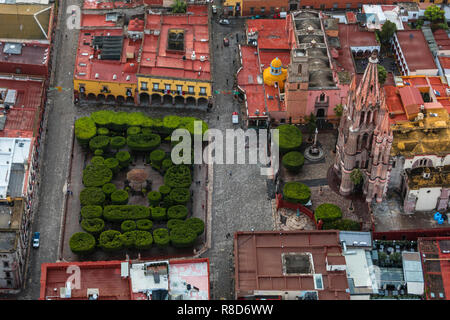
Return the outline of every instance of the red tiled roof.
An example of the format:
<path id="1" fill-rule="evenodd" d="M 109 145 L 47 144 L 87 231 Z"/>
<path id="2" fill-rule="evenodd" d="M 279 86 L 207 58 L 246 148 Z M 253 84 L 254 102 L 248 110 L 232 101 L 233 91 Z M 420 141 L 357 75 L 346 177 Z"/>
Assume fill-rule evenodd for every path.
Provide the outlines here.
<path id="1" fill-rule="evenodd" d="M 81 27 L 115 27 L 116 25 L 117 24 L 113 21 L 106 21 L 106 17 L 105 15 L 97 14 L 86 14 L 82 15 Z"/>
<path id="2" fill-rule="evenodd" d="M 49 45 L 43 44 L 23 44 L 21 51 L 21 54 L 11 54 L 13 55 L 0 54 L 0 73 L 17 73 L 17 69 L 20 69 L 21 74 L 48 76 L 49 52 Z M 0 52 L 3 52 L 4 48 L 4 43 L 0 43 Z"/>
<path id="3" fill-rule="evenodd" d="M 406 61 L 408 67 L 411 72 L 418 70 L 431 69 L 437 69 L 435 62 L 423 33 L 421 30 L 405 30 L 403 31 L 397 31 L 397 35 L 398 41 Z"/>
<path id="4" fill-rule="evenodd" d="M 408 106 L 414 104 L 422 105 L 424 102 L 421 95 L 419 91 L 416 87 L 408 86 L 400 88 L 399 87 L 398 91 L 400 95 L 402 103 L 404 106 Z"/>
<path id="5" fill-rule="evenodd" d="M 433 34 L 436 42 L 438 46 L 439 50 L 449 50 L 450 48 L 450 40 L 446 31 L 441 29 L 437 29 Z"/>
<path id="6" fill-rule="evenodd" d="M 290 50 L 288 38 L 288 34 L 286 30 L 286 19 L 257 19 L 253 20 L 249 19 L 247 22 L 247 29 L 249 30 L 258 31 L 258 46 L 260 50 L 267 49 L 283 49 Z"/>
<path id="7" fill-rule="evenodd" d="M 352 24 L 357 22 L 356 15 L 355 16 L 354 12 L 349 11 L 347 12 L 346 13 L 346 18 L 348 23 Z"/>
<path id="8" fill-rule="evenodd" d="M 129 4 L 128 2 L 124 1 L 112 1 L 114 0 L 109 1 L 103 0 L 104 1 L 94 0 L 84 0 L 83 9 L 103 9 L 126 8 L 131 8 L 139 6 L 144 4 L 157 4 L 162 5 L 163 1 L 161 0 L 131 0 Z"/>
<path id="9" fill-rule="evenodd" d="M 450 57 L 438 56 L 438 58 L 442 68 L 445 69 L 450 69 Z"/>

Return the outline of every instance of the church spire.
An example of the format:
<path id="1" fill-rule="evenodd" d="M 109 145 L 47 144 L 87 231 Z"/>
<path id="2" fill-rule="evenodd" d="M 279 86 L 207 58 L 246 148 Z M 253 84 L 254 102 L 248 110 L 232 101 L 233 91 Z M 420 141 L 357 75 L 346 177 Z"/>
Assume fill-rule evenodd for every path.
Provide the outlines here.
<path id="1" fill-rule="evenodd" d="M 380 87 L 378 79 L 378 60 L 376 51 L 374 51 L 368 60 L 368 64 L 359 85 L 356 90 L 355 100 L 355 106 L 356 110 L 363 110 L 370 105 L 375 106 L 382 100 L 381 98 Z"/>

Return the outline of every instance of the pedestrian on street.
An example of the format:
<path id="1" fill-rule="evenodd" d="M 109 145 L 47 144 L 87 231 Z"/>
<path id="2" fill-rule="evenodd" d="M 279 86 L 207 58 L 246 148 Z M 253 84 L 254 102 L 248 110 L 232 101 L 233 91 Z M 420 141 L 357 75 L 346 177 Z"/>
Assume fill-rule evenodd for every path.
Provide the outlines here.
<path id="1" fill-rule="evenodd" d="M 204 204 L 202 204 L 202 209 L 204 209 Z"/>
<path id="2" fill-rule="evenodd" d="M 228 86 L 228 79 L 226 79 L 226 82 Z"/>
<path id="3" fill-rule="evenodd" d="M 219 116 L 217 116 L 217 120 L 219 120 Z"/>
<path id="4" fill-rule="evenodd" d="M 231 172 L 230 170 L 229 175 L 232 176 L 232 171 Z"/>

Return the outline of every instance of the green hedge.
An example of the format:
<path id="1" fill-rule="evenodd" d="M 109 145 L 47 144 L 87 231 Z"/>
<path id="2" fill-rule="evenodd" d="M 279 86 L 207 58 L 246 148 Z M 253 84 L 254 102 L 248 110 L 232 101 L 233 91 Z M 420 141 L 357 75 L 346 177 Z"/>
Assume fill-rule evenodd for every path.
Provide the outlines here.
<path id="1" fill-rule="evenodd" d="M 132 112 L 130 113 L 126 113 L 127 115 L 126 119 L 128 127 L 132 127 L 141 126 L 147 121 L 148 117 L 144 113 L 140 112 Z"/>
<path id="2" fill-rule="evenodd" d="M 127 135 L 133 135 L 141 133 L 141 128 L 136 126 L 134 126 L 127 129 Z"/>
<path id="3" fill-rule="evenodd" d="M 304 184 L 297 182 L 287 182 L 284 187 L 283 190 L 283 197 L 287 202 L 306 204 L 310 200 L 311 194 L 310 188 L 308 187 Z"/>
<path id="4" fill-rule="evenodd" d="M 168 219 L 178 219 L 183 220 L 187 217 L 188 213 L 188 210 L 186 206 L 182 205 L 177 205 L 170 207 L 167 212 L 167 215 Z"/>
<path id="5" fill-rule="evenodd" d="M 127 151 L 120 151 L 116 153 L 115 157 L 118 159 L 120 167 L 122 168 L 126 168 L 130 165 L 131 161 L 131 156 L 129 152 Z"/>
<path id="6" fill-rule="evenodd" d="M 118 173 L 120 169 L 119 162 L 117 158 L 109 158 L 105 160 L 104 163 L 113 173 L 114 174 Z"/>
<path id="7" fill-rule="evenodd" d="M 108 136 L 110 132 L 108 128 L 102 127 L 101 127 L 97 129 L 97 134 L 100 135 Z"/>
<path id="8" fill-rule="evenodd" d="M 149 231 L 153 228 L 153 223 L 151 220 L 147 219 L 140 219 L 136 221 L 136 226 L 138 230 Z"/>
<path id="9" fill-rule="evenodd" d="M 203 137 L 204 133 L 208 130 L 208 125 L 203 121 L 197 118 L 193 117 L 184 117 L 180 119 L 180 123 L 178 127 L 179 128 L 186 129 L 191 133 L 189 134 L 194 135 L 194 122 L 197 121 L 201 122 L 201 133 Z"/>
<path id="10" fill-rule="evenodd" d="M 101 188 L 91 187 L 90 187 L 83 189 L 80 193 L 80 201 L 82 206 L 95 205 L 103 205 L 105 201 L 105 195 L 102 190 Z"/>
<path id="11" fill-rule="evenodd" d="M 147 198 L 150 206 L 154 206 L 154 207 L 158 206 L 160 201 L 162 197 L 160 192 L 156 191 L 151 191 L 147 194 Z"/>
<path id="12" fill-rule="evenodd" d="M 101 149 L 105 151 L 107 150 L 110 143 L 110 139 L 108 136 L 100 135 L 101 136 L 96 136 L 92 138 L 89 142 L 89 146 L 92 151 L 94 151 L 98 149 Z"/>
<path id="13" fill-rule="evenodd" d="M 111 194 L 117 190 L 116 186 L 112 183 L 108 183 L 102 186 L 102 190 L 109 198 Z"/>
<path id="14" fill-rule="evenodd" d="M 162 166 L 161 167 L 163 171 L 164 169 L 164 171 L 174 166 L 174 165 L 171 159 L 164 159 L 162 162 Z"/>
<path id="15" fill-rule="evenodd" d="M 340 207 L 336 205 L 328 203 L 324 203 L 320 205 L 315 209 L 314 214 L 316 221 L 322 220 L 324 223 L 327 222 L 331 222 L 338 219 L 342 218 L 342 211 Z"/>
<path id="16" fill-rule="evenodd" d="M 104 207 L 103 215 L 106 220 L 112 222 L 120 222 L 126 220 L 131 220 L 146 219 L 150 218 L 150 209 L 147 207 L 139 205 L 110 205 Z"/>
<path id="17" fill-rule="evenodd" d="M 81 215 L 83 219 L 87 219 L 100 218 L 102 217 L 103 210 L 102 206 L 96 205 L 88 205 L 81 208 Z"/>
<path id="18" fill-rule="evenodd" d="M 72 235 L 69 241 L 69 245 L 71 250 L 73 253 L 82 255 L 83 254 L 87 254 L 93 252 L 95 248 L 96 242 L 94 236 L 88 233 L 83 232 L 79 232 Z"/>
<path id="19" fill-rule="evenodd" d="M 105 164 L 99 165 L 95 165 L 89 164 L 83 171 L 83 184 L 87 187 L 100 187 L 107 183 L 109 183 L 112 179 L 113 174 L 111 170 Z"/>
<path id="20" fill-rule="evenodd" d="M 200 219 L 195 217 L 191 217 L 185 221 L 186 225 L 187 226 L 191 228 L 196 232 L 197 236 L 201 235 L 204 231 L 204 221 Z"/>
<path id="21" fill-rule="evenodd" d="M 172 189 L 169 195 L 170 200 L 171 200 L 176 204 L 181 204 L 183 205 L 189 202 L 190 198 L 190 192 L 188 188 L 176 188 Z"/>
<path id="22" fill-rule="evenodd" d="M 97 129 L 94 121 L 89 117 L 81 117 L 75 121 L 75 135 L 77 140 L 80 144 L 81 145 L 85 145 L 85 146 L 89 145 L 89 141 L 96 135 L 97 131 Z"/>
<path id="23" fill-rule="evenodd" d="M 112 137 L 110 141 L 110 147 L 115 150 L 118 150 L 122 148 L 126 145 L 126 138 L 121 136 L 114 136 L 116 137 Z"/>
<path id="24" fill-rule="evenodd" d="M 170 135 L 173 131 L 179 127 L 181 122 L 181 118 L 178 116 L 172 115 L 168 115 L 170 116 L 165 116 L 163 119 L 163 129 L 164 133 Z"/>
<path id="25" fill-rule="evenodd" d="M 293 125 L 288 124 L 284 124 L 277 127 L 279 134 L 279 142 L 278 144 L 280 153 L 282 154 L 299 149 L 302 143 L 302 134 L 299 128 Z"/>
<path id="26" fill-rule="evenodd" d="M 167 223 L 167 227 L 170 231 L 171 230 L 176 227 L 182 225 L 186 224 L 185 223 L 185 220 L 175 219 L 170 219 L 170 221 L 169 219 Z"/>
<path id="27" fill-rule="evenodd" d="M 136 230 L 132 230 L 134 231 L 130 231 L 123 233 L 119 236 L 122 243 L 125 248 L 133 248 L 135 244 L 136 238 Z"/>
<path id="28" fill-rule="evenodd" d="M 192 180 L 190 168 L 186 165 L 176 165 L 178 166 L 173 166 L 169 168 L 166 172 L 164 176 L 164 184 L 167 185 L 172 188 L 186 188 L 190 187 Z"/>
<path id="29" fill-rule="evenodd" d="M 105 159 L 101 156 L 96 156 L 92 157 L 92 158 L 90 163 L 93 165 L 100 165 L 104 164 Z"/>
<path id="30" fill-rule="evenodd" d="M 159 187 L 159 193 L 161 194 L 162 198 L 164 198 L 170 194 L 171 189 L 170 187 L 166 185 L 163 185 Z"/>
<path id="31" fill-rule="evenodd" d="M 151 216 L 154 221 L 159 221 L 166 220 L 167 218 L 167 216 L 166 209 L 161 207 L 152 207 L 151 210 Z"/>
<path id="32" fill-rule="evenodd" d="M 102 156 L 104 153 L 105 152 L 101 149 L 98 149 L 94 151 L 94 156 Z"/>
<path id="33" fill-rule="evenodd" d="M 156 149 L 150 153 L 150 159 L 152 166 L 156 166 L 156 167 L 160 168 L 162 164 L 162 162 L 166 156 L 166 154 L 163 150 L 159 149 Z"/>
<path id="34" fill-rule="evenodd" d="M 170 242 L 170 239 L 169 230 L 168 230 L 164 228 L 160 228 L 153 231 L 153 236 L 155 244 L 160 248 L 164 248 L 168 246 Z"/>
<path id="35" fill-rule="evenodd" d="M 127 191 L 123 190 L 115 190 L 111 195 L 111 201 L 113 205 L 126 205 L 128 202 L 129 196 Z"/>
<path id="36" fill-rule="evenodd" d="M 101 233 L 99 239 L 99 247 L 106 251 L 117 251 L 123 248 L 123 243 L 121 238 L 121 234 L 119 231 L 113 230 L 108 230 Z"/>
<path id="37" fill-rule="evenodd" d="M 123 132 L 127 129 L 128 113 L 126 112 L 115 112 L 112 114 L 111 121 L 109 127 L 113 130 L 117 132 Z"/>
<path id="38" fill-rule="evenodd" d="M 351 231 L 361 231 L 361 226 L 359 222 L 353 220 L 347 219 L 338 219 L 333 221 L 325 222 L 324 223 L 322 228 L 325 230 L 332 229 L 336 230 Z"/>
<path id="39" fill-rule="evenodd" d="M 89 233 L 96 235 L 100 233 L 104 230 L 105 226 L 104 220 L 100 218 L 92 218 L 88 219 L 84 219 L 81 221 L 81 225 L 82 229 Z"/>
<path id="40" fill-rule="evenodd" d="M 121 229 L 122 233 L 130 231 L 136 230 L 137 226 L 136 227 L 136 222 L 132 220 L 124 220 L 121 225 Z"/>
<path id="41" fill-rule="evenodd" d="M 171 229 L 170 232 L 170 240 L 173 246 L 182 248 L 183 247 L 188 247 L 192 246 L 195 242 L 197 237 L 197 233 L 191 228 L 186 225 L 187 224 L 183 224 L 178 226 Z"/>
<path id="42" fill-rule="evenodd" d="M 149 128 L 148 128 L 145 127 L 141 129 L 141 133 L 145 135 L 149 135 L 149 134 L 153 133 L 151 129 Z"/>
<path id="43" fill-rule="evenodd" d="M 143 250 L 152 248 L 151 247 L 153 242 L 153 238 L 151 233 L 147 231 L 143 231 L 140 230 L 136 231 L 135 230 L 136 237 L 135 244 L 135 248 L 138 249 Z"/>
<path id="44" fill-rule="evenodd" d="M 151 133 L 146 135 L 142 134 L 131 135 L 127 137 L 127 143 L 130 150 L 140 152 L 148 152 L 153 150 L 159 147 L 161 142 L 161 137 L 157 134 L 155 134 Z"/>
<path id="45" fill-rule="evenodd" d="M 101 111 L 96 111 L 91 113 L 91 117 L 94 122 L 95 122 L 97 126 L 102 127 L 109 127 L 111 124 L 112 118 L 115 113 L 114 111 L 104 110 L 99 110 Z"/>
<path id="46" fill-rule="evenodd" d="M 297 173 L 300 171 L 304 164 L 304 157 L 302 153 L 297 151 L 291 151 L 284 155 L 282 159 L 282 165 L 289 171 L 294 172 L 292 173 Z"/>

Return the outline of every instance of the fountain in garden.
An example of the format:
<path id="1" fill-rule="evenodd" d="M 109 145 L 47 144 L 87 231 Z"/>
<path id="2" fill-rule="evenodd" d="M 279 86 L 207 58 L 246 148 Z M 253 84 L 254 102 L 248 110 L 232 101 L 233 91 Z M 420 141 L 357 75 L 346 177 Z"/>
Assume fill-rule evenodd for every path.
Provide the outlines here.
<path id="1" fill-rule="evenodd" d="M 304 157 L 310 161 L 313 162 L 317 162 L 323 159 L 324 159 L 325 155 L 324 151 L 317 138 L 318 134 L 318 129 L 316 128 L 315 132 L 314 141 L 313 145 L 309 146 L 305 149 Z"/>

